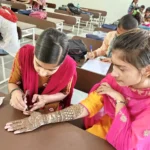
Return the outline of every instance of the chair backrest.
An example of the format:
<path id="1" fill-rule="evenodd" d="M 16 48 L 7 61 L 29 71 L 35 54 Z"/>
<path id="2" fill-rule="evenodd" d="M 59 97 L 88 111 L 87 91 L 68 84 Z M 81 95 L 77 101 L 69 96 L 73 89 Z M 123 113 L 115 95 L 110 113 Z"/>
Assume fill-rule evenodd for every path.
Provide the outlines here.
<path id="1" fill-rule="evenodd" d="M 62 14 L 65 14 L 70 15 L 68 11 L 56 9 L 55 8 L 54 12 Z"/>
<path id="2" fill-rule="evenodd" d="M 27 8 L 25 4 L 20 3 L 16 3 L 9 1 L 4 1 L 0 3 L 5 4 L 11 5 L 11 8 L 20 9 L 26 9 Z"/>
<path id="3" fill-rule="evenodd" d="M 102 14 L 100 15 L 104 17 L 107 16 L 107 11 L 99 10 L 88 8 L 82 8 L 84 9 L 88 11 L 88 12 L 92 11 L 93 12 L 97 12 Z"/>
<path id="4" fill-rule="evenodd" d="M 18 21 L 19 21 L 27 23 L 36 25 L 37 28 L 43 29 L 52 28 L 56 28 L 56 24 L 52 22 L 46 20 L 42 20 L 38 18 L 35 18 L 28 16 L 16 13 L 17 17 L 18 17 Z"/>
<path id="5" fill-rule="evenodd" d="M 87 9 L 90 11 L 101 13 L 101 16 L 105 17 L 106 15 L 107 17 L 107 11 L 97 10 L 91 9 Z"/>
<path id="6" fill-rule="evenodd" d="M 84 21 L 90 21 L 90 16 L 87 14 L 81 14 L 80 16 L 82 17 L 81 20 Z"/>
<path id="7" fill-rule="evenodd" d="M 47 17 L 55 18 L 64 20 L 64 23 L 70 25 L 75 25 L 76 23 L 76 18 L 74 16 L 59 14 L 57 13 L 47 12 Z"/>
<path id="8" fill-rule="evenodd" d="M 0 4 L 2 6 L 4 6 L 11 9 L 11 5 L 3 3 Z"/>
<path id="9" fill-rule="evenodd" d="M 84 92 L 89 93 L 90 89 L 97 83 L 101 81 L 105 76 L 98 74 L 85 70 L 81 68 L 77 68 L 77 77 L 78 75 L 77 81 L 75 87 L 77 89 Z"/>
<path id="10" fill-rule="evenodd" d="M 55 9 L 56 8 L 56 4 L 52 3 L 48 3 L 48 1 L 46 4 L 48 8 L 54 8 Z"/>
<path id="11" fill-rule="evenodd" d="M 90 20 L 90 16 L 86 14 L 81 14 L 77 16 L 82 17 L 81 20 L 84 21 L 89 21 Z M 72 17 L 72 13 L 69 12 L 64 10 L 55 9 L 56 14 L 57 13 L 71 15 Z"/>
<path id="12" fill-rule="evenodd" d="M 108 33 L 108 32 L 113 31 L 115 31 L 110 29 L 104 28 L 95 28 L 94 31 L 100 31 Z"/>
<path id="13" fill-rule="evenodd" d="M 92 39 L 88 38 L 86 38 L 78 36 L 75 36 L 71 39 L 81 39 L 87 47 L 87 51 L 90 51 L 90 45 L 92 45 L 93 51 L 101 47 L 102 43 L 102 41 Z"/>
<path id="14" fill-rule="evenodd" d="M 13 3 L 11 7 L 13 8 L 20 9 L 26 9 L 27 8 L 25 4 L 17 3 Z"/>
<path id="15" fill-rule="evenodd" d="M 95 11 L 88 10 L 87 12 L 91 13 L 92 15 L 93 13 L 93 18 L 99 18 L 101 16 L 99 12 L 95 12 Z"/>
<path id="16" fill-rule="evenodd" d="M 101 14 L 101 16 L 106 17 L 107 15 L 107 11 L 99 11 Z"/>

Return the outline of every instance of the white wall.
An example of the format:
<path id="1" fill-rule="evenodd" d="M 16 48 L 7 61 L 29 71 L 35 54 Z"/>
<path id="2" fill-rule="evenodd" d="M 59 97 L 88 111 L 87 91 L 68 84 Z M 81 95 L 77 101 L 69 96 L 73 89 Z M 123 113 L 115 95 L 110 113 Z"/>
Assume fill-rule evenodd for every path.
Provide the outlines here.
<path id="1" fill-rule="evenodd" d="M 55 3 L 57 6 L 58 7 L 62 5 L 63 4 L 69 4 L 67 3 L 71 2 L 75 4 L 79 3 L 81 7 L 93 8 L 96 9 L 103 10 L 107 10 L 108 13 L 106 22 L 109 23 L 110 23 L 118 19 L 127 13 L 128 8 L 130 4 L 133 1 L 131 0 L 71 0 L 73 1 L 67 0 L 47 0 L 48 2 Z M 145 5 L 146 7 L 150 7 L 150 0 L 139 0 L 139 5 Z"/>

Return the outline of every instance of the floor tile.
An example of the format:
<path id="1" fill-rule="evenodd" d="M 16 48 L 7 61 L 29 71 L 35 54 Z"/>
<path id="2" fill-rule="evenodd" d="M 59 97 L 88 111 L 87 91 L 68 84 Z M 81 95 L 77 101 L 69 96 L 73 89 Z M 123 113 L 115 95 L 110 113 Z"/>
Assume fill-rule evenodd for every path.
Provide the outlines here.
<path id="1" fill-rule="evenodd" d="M 12 70 L 13 61 L 11 61 L 6 63 L 5 64 L 5 68 L 10 69 L 8 70 Z M 1 65 L 0 64 L 0 66 L 1 66 Z"/>
<path id="2" fill-rule="evenodd" d="M 10 76 L 11 71 L 12 70 L 8 69 L 5 68 L 6 77 L 9 78 Z M 0 81 L 4 80 L 3 79 L 3 75 L 2 68 L 0 65 L 0 71 L 1 69 L 0 74 Z"/>
<path id="3" fill-rule="evenodd" d="M 14 58 L 12 56 L 8 55 L 4 56 L 0 56 L 0 58 L 3 57 L 4 59 L 4 63 L 6 63 L 12 61 Z M 0 60 L 0 64 L 2 64 L 1 58 Z"/>
<path id="4" fill-rule="evenodd" d="M 8 82 L 3 82 L 5 83 L 0 84 L 0 89 L 1 89 L 8 85 Z"/>
<path id="5" fill-rule="evenodd" d="M 4 88 L 0 89 L 0 92 L 5 93 L 3 94 L 8 94 L 8 87 L 6 85 Z"/>

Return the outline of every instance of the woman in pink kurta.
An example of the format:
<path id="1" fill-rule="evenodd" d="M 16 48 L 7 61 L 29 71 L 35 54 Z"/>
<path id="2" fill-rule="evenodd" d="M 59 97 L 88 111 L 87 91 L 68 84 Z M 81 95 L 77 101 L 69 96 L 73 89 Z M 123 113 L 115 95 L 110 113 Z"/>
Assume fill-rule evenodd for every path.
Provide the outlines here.
<path id="1" fill-rule="evenodd" d="M 150 83 L 150 35 L 148 31 L 140 30 L 141 29 L 136 29 L 128 32 L 117 37 L 113 45 L 112 57 L 113 69 L 112 73 L 108 75 L 99 83 L 94 86 L 89 94 L 89 96 L 79 104 L 71 106 L 60 111 L 55 112 L 44 115 L 38 112 L 33 112 L 30 117 L 20 120 L 12 122 L 6 124 L 5 128 L 9 131 L 13 131 L 15 134 L 32 131 L 39 127 L 43 125 L 59 122 L 67 121 L 85 117 L 85 124 L 87 128 L 87 131 L 93 134 L 105 139 L 114 147 L 118 150 L 150 150 Z"/>

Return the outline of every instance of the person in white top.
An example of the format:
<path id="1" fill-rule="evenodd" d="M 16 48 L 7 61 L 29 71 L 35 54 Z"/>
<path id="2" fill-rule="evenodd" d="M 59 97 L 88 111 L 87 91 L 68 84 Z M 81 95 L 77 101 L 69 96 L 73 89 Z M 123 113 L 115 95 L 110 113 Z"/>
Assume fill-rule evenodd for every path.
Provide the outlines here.
<path id="1" fill-rule="evenodd" d="M 17 18 L 14 12 L 13 12 L 8 8 L 4 7 L 0 7 L 0 54 L 5 54 L 9 53 L 10 55 L 15 56 L 20 47 L 19 44 L 17 29 Z"/>

